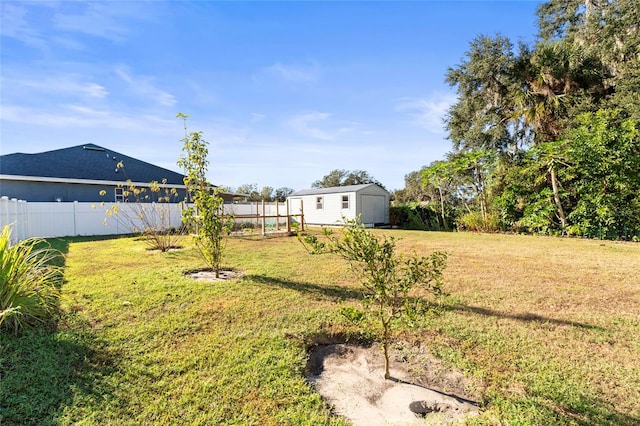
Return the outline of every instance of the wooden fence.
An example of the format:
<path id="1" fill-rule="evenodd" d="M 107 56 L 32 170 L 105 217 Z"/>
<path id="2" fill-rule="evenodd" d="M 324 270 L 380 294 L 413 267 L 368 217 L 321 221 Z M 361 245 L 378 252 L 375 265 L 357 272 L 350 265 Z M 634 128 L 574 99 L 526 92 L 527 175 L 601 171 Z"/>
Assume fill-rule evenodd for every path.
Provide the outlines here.
<path id="1" fill-rule="evenodd" d="M 291 233 L 292 223 L 299 223 L 303 231 L 304 229 L 304 216 L 302 205 L 298 208 L 292 209 L 288 202 L 262 202 L 231 204 L 225 205 L 225 213 L 233 215 L 235 222 L 235 232 L 242 232 L 246 229 L 259 230 L 265 235 L 270 232 L 282 232 Z"/>

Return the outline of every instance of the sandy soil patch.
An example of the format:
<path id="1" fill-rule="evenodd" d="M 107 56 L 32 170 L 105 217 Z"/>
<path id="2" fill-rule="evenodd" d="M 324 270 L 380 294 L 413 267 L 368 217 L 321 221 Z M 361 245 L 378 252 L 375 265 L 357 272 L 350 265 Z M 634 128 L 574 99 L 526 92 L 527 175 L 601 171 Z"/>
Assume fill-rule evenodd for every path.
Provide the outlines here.
<path id="1" fill-rule="evenodd" d="M 404 348 L 394 348 L 390 371 L 392 380 L 384 380 L 384 360 L 381 348 L 377 344 L 369 348 L 343 344 L 318 346 L 311 354 L 307 368 L 307 379 L 311 382 L 337 415 L 345 417 L 356 425 L 370 426 L 381 425 L 442 425 L 453 424 L 478 413 L 479 387 L 460 373 L 444 369 L 441 363 L 418 347 Z"/>
<path id="2" fill-rule="evenodd" d="M 185 274 L 194 280 L 201 281 L 222 281 L 231 279 L 236 278 L 241 276 L 241 272 L 230 270 L 223 270 L 219 271 L 219 275 L 217 278 L 215 272 L 208 270 L 199 270 L 197 271 L 191 271 Z"/>

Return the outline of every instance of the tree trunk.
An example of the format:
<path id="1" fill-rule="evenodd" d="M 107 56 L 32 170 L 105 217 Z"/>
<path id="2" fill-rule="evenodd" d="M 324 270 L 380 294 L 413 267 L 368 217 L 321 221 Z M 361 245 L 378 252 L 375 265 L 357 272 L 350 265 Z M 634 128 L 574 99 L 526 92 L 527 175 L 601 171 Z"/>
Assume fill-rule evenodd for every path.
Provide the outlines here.
<path id="1" fill-rule="evenodd" d="M 383 344 L 385 363 L 385 374 L 384 376 L 385 380 L 390 379 L 389 362 L 390 364 L 389 357 L 389 349 L 390 331 L 389 333 L 390 324 L 383 321 Z"/>
<path id="2" fill-rule="evenodd" d="M 551 181 L 553 193 L 554 200 L 558 210 L 558 215 L 561 222 L 562 232 L 564 235 L 566 226 L 566 219 L 565 215 L 559 195 L 557 173 L 554 165 L 550 169 Z"/>
<path id="3" fill-rule="evenodd" d="M 441 212 L 441 216 L 443 220 L 443 223 L 445 230 L 448 230 L 448 225 L 446 219 L 444 207 L 444 203 L 443 196 L 441 188 L 438 188 L 439 193 L 440 197 Z"/>

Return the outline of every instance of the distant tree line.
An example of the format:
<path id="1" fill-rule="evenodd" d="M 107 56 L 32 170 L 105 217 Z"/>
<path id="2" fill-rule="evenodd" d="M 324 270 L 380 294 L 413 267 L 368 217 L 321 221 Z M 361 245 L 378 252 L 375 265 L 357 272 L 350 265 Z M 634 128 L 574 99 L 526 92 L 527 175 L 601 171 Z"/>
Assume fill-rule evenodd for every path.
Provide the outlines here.
<path id="1" fill-rule="evenodd" d="M 357 170 L 349 171 L 341 169 L 334 169 L 327 174 L 323 178 L 312 183 L 311 188 L 324 188 L 365 184 L 374 183 L 383 188 L 385 187 L 365 170 Z"/>
<path id="2" fill-rule="evenodd" d="M 370 175 L 367 171 L 359 170 L 350 171 L 339 169 L 335 169 L 326 174 L 322 179 L 314 181 L 311 185 L 312 188 L 323 188 L 374 183 L 384 188 L 382 184 Z M 248 201 L 263 201 L 271 202 L 275 201 L 282 202 L 286 201 L 286 198 L 294 192 L 293 188 L 283 187 L 275 189 L 269 186 L 265 186 L 258 190 L 258 184 L 243 184 L 231 191 L 240 194 L 246 194 Z"/>
<path id="3" fill-rule="evenodd" d="M 247 201 L 255 202 L 257 201 L 276 202 L 274 201 L 282 202 L 286 201 L 287 196 L 294 192 L 293 188 L 283 187 L 275 189 L 269 186 L 265 186 L 258 190 L 258 184 L 243 184 L 236 188 L 233 192 L 240 194 L 247 194 Z"/>
<path id="4" fill-rule="evenodd" d="M 446 80 L 457 92 L 457 100 L 448 111 L 444 122 L 453 148 L 445 157 L 405 176 L 405 189 L 395 192 L 396 203 L 425 203 L 440 216 L 441 226 L 488 231 L 498 230 L 611 238 L 640 238 L 640 2 L 623 0 L 598 1 L 588 0 L 550 0 L 540 5 L 537 12 L 539 30 L 535 44 L 514 43 L 502 35 L 475 37 L 461 63 L 447 71 Z"/>

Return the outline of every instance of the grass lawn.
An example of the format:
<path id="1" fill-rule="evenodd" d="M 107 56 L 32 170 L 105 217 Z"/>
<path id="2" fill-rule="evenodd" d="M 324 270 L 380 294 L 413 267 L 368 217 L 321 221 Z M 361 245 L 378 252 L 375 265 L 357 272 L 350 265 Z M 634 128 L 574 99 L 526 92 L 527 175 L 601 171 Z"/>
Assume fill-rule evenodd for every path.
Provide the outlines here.
<path id="1" fill-rule="evenodd" d="M 346 424 L 333 416 L 303 377 L 308 346 L 323 335 L 365 339 L 339 316 L 341 306 L 357 304 L 360 290 L 342 261 L 330 256 L 309 256 L 295 238 L 236 238 L 228 241 L 225 264 L 243 273 L 242 278 L 221 282 L 193 282 L 183 272 L 203 265 L 186 239 L 186 249 L 164 253 L 147 251 L 144 244 L 133 237 L 90 241 L 75 239 L 53 241 L 66 254 L 61 317 L 55 329 L 0 336 L 0 425 L 88 424 L 220 424 L 291 425 Z M 483 413 L 470 421 L 474 424 L 594 424 L 631 425 L 640 423 L 640 244 L 525 236 L 376 230 L 399 237 L 398 248 L 411 254 L 445 250 L 450 254 L 445 273 L 446 296 L 438 315 L 427 315 L 415 329 L 399 330 L 406 345 L 422 343 L 447 364 L 484 383 Z"/>

